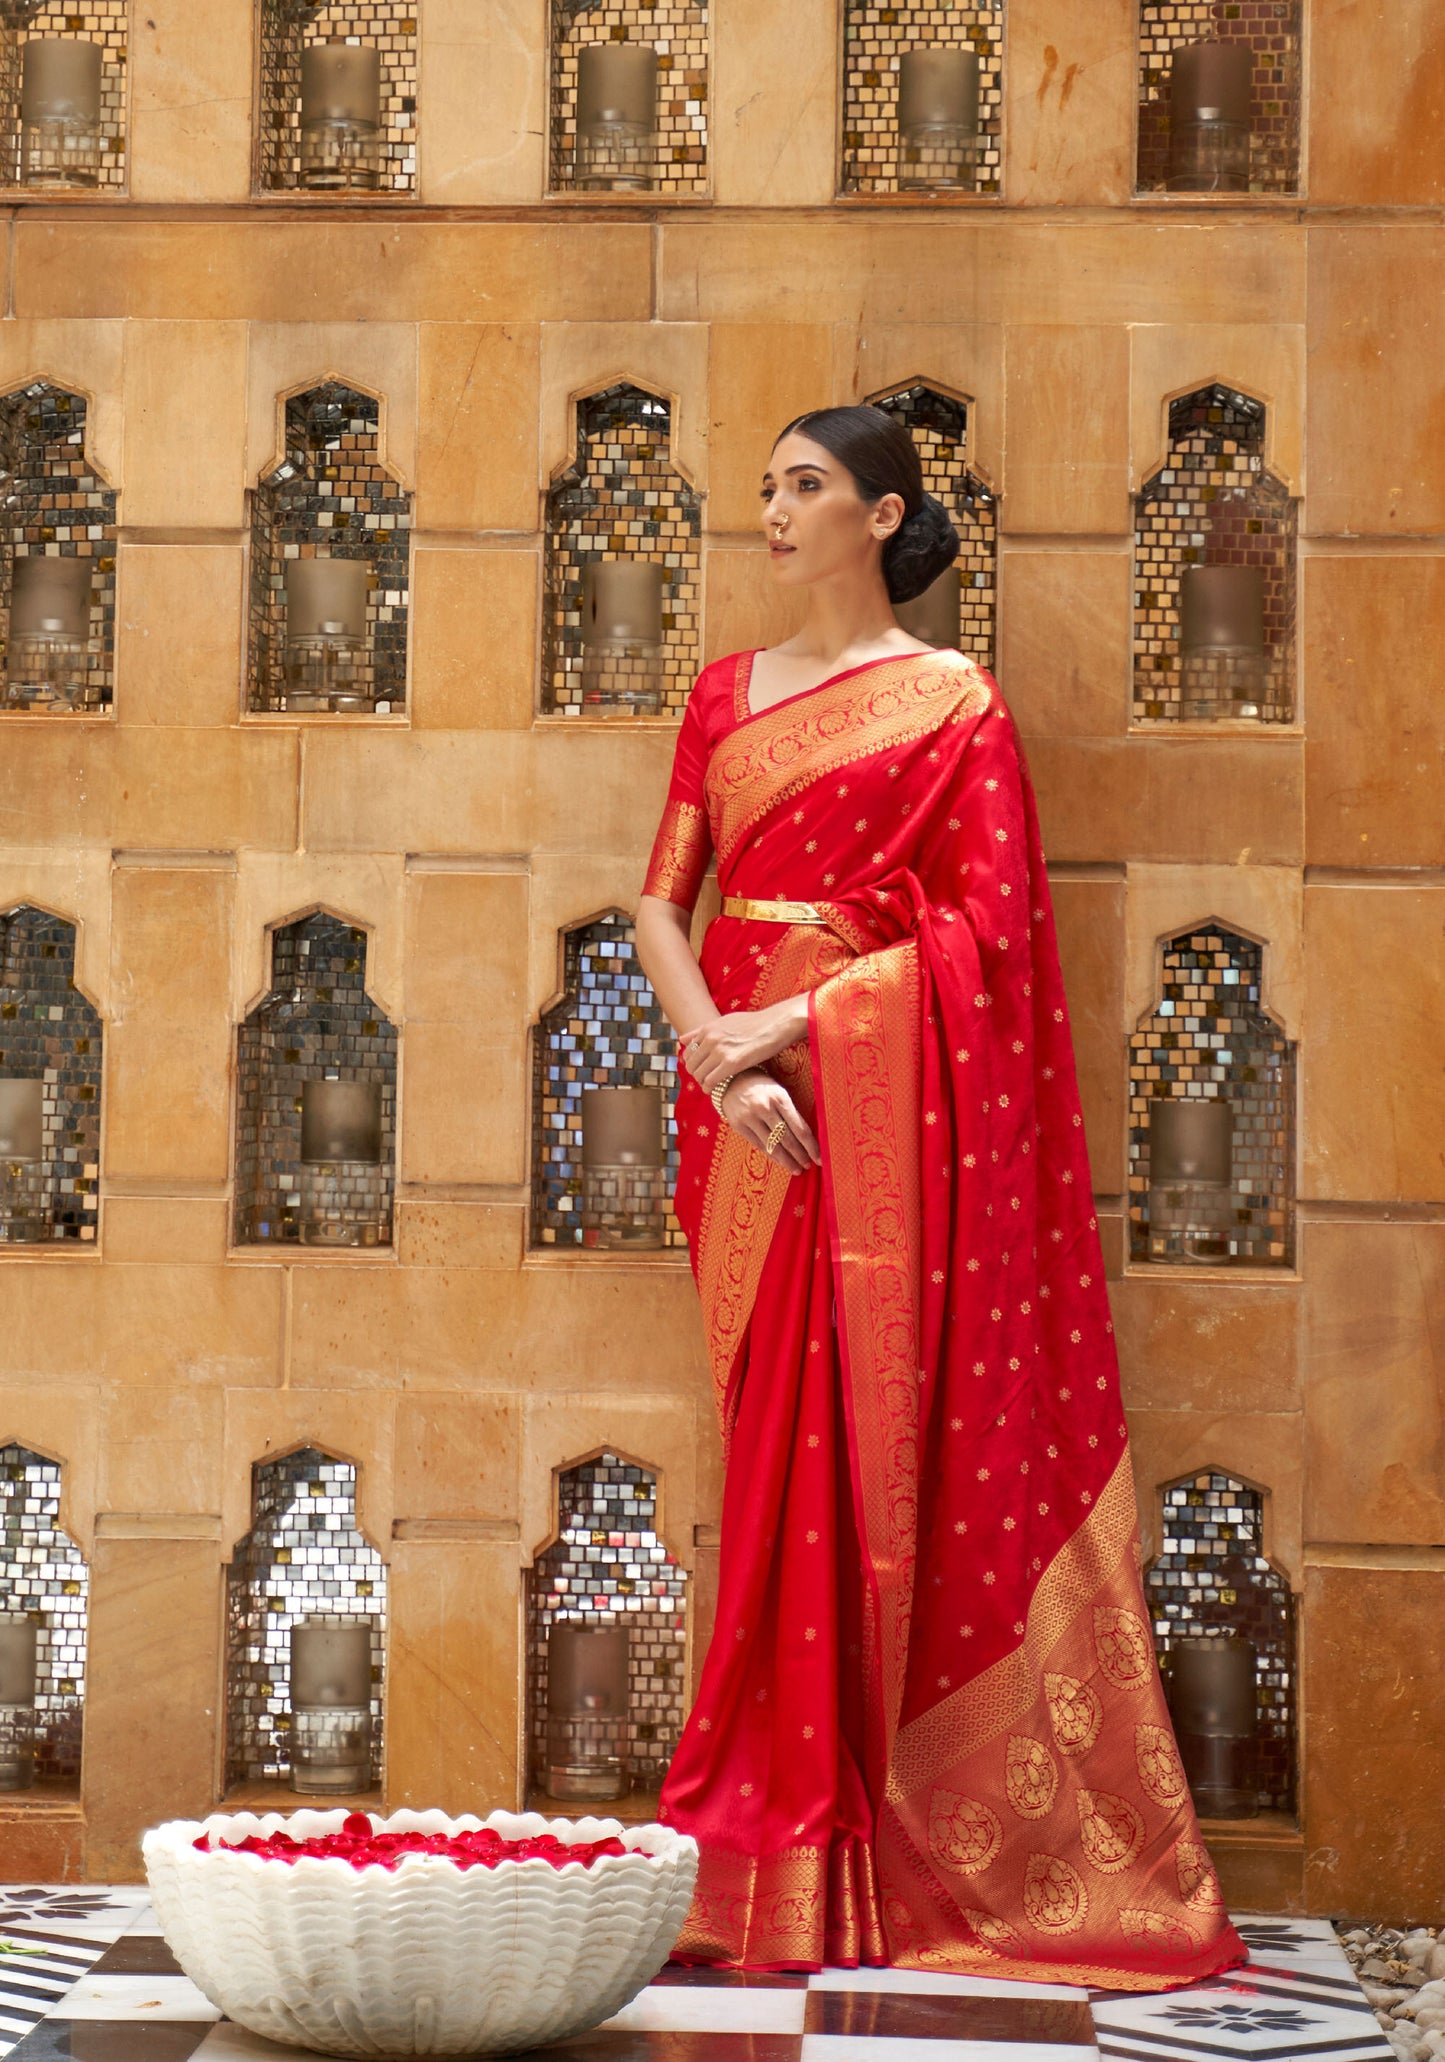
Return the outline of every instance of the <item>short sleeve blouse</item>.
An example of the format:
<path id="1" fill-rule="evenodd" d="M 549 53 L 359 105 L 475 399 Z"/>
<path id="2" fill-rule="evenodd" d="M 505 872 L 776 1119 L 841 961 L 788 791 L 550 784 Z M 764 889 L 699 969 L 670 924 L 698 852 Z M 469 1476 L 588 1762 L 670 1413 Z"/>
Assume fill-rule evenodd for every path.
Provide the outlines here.
<path id="1" fill-rule="evenodd" d="M 716 745 L 737 720 L 736 692 L 741 654 L 733 654 L 704 668 L 690 695 L 677 740 L 668 795 L 651 854 L 642 892 L 673 902 L 690 911 L 694 907 L 714 849 L 707 810 L 704 785 L 708 762 Z"/>

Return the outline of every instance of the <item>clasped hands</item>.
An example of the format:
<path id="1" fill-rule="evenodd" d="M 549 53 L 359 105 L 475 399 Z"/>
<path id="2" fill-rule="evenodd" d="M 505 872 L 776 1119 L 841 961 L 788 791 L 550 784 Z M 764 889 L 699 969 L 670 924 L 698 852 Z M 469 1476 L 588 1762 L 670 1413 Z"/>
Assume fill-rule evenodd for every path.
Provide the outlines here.
<path id="1" fill-rule="evenodd" d="M 791 1173 L 800 1174 L 821 1161 L 817 1140 L 785 1088 L 762 1069 L 767 1060 L 808 1035 L 808 997 L 802 994 L 763 1009 L 721 1015 L 680 1036 L 680 1058 L 700 1087 L 709 1092 L 720 1082 L 731 1080 L 722 1101 L 722 1115 L 737 1132 Z"/>

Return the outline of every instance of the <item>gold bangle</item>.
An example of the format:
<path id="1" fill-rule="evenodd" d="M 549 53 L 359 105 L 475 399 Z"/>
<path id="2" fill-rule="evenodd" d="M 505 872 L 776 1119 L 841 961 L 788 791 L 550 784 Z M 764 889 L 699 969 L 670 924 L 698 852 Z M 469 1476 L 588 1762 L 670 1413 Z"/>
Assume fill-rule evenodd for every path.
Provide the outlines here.
<path id="1" fill-rule="evenodd" d="M 723 1099 L 736 1076 L 728 1076 L 718 1083 L 709 1091 L 715 1110 L 720 1117 L 723 1113 L 722 1108 Z"/>

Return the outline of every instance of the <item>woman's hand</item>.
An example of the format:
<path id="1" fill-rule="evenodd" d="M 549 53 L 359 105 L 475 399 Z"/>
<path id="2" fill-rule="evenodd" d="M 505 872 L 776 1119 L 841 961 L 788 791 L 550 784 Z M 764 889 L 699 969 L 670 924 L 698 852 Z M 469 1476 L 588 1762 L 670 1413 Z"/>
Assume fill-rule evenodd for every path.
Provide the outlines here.
<path id="1" fill-rule="evenodd" d="M 768 1139 L 780 1120 L 785 1124 L 769 1157 L 792 1174 L 800 1174 L 822 1161 L 817 1141 L 787 1091 L 766 1073 L 750 1071 L 739 1074 L 722 1099 L 722 1113 L 727 1122 L 760 1151 L 766 1152 Z"/>
<path id="2" fill-rule="evenodd" d="M 706 1092 L 718 1082 L 762 1064 L 808 1035 L 808 997 L 802 994 L 763 1009 L 721 1015 L 682 1036 L 679 1041 L 681 1057 L 692 1076 Z"/>

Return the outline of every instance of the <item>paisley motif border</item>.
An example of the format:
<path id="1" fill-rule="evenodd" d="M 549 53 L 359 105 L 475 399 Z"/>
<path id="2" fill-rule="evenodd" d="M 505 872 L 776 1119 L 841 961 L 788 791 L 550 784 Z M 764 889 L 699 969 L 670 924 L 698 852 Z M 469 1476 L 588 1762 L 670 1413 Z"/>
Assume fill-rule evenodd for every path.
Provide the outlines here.
<path id="1" fill-rule="evenodd" d="M 970 1754 L 993 1735 L 1015 1725 L 1036 1701 L 1047 1658 L 1080 1615 L 1091 1608 L 1127 1552 L 1138 1525 L 1132 1466 L 1126 1450 L 1083 1524 L 1069 1538 L 1042 1575 L 1032 1600 L 1021 1645 L 900 1730 L 889 1772 L 888 1796 L 896 1806 L 933 1784 L 941 1772 Z"/>

